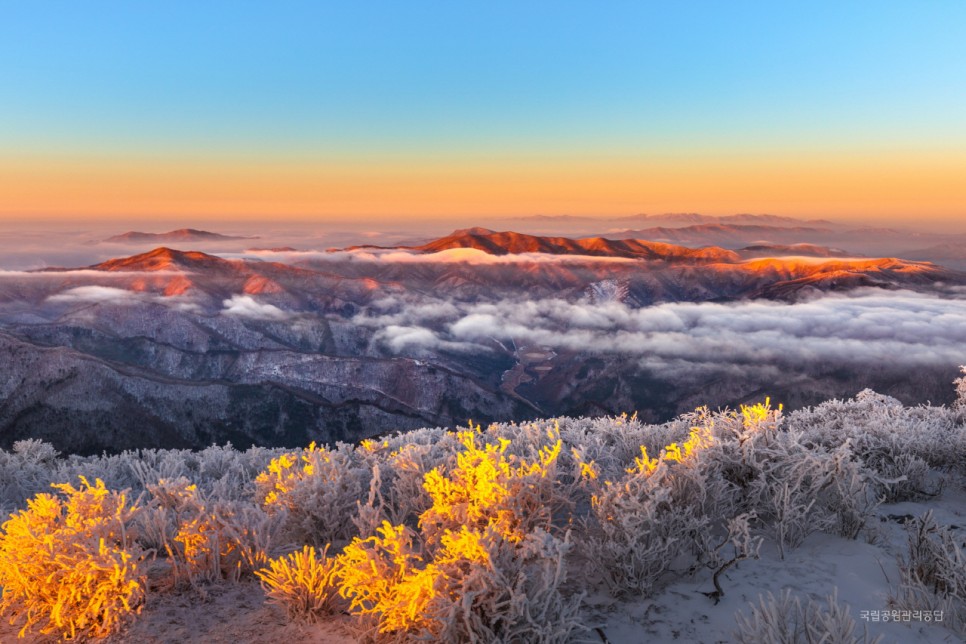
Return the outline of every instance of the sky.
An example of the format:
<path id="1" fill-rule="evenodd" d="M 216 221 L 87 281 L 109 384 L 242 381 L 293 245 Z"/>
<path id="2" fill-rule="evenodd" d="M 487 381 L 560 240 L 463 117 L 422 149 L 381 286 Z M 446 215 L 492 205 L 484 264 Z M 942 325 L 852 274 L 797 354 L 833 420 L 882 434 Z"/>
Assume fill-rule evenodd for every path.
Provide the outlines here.
<path id="1" fill-rule="evenodd" d="M 626 215 L 645 212 L 762 213 L 859 221 L 877 225 L 962 223 L 966 216 L 966 4 L 962 2 L 503 2 L 203 2 L 0 2 L 0 223 L 49 220 L 138 222 L 215 220 L 294 221 L 457 219 L 545 214 Z"/>

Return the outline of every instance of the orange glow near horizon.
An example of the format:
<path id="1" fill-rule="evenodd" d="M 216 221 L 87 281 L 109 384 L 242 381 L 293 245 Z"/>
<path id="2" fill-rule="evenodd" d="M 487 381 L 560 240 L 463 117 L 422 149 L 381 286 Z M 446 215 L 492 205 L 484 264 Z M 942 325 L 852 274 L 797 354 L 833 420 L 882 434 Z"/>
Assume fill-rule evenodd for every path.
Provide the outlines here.
<path id="1" fill-rule="evenodd" d="M 589 155 L 585 158 L 423 159 L 408 164 L 397 159 L 367 163 L 362 161 L 265 160 L 261 161 L 98 158 L 0 159 L 0 221 L 26 216 L 52 220 L 152 218 L 177 216 L 232 220 L 288 219 L 306 221 L 361 217 L 377 221 L 397 221 L 401 218 L 463 218 L 541 214 L 610 215 L 690 211 L 711 214 L 762 212 L 806 217 L 849 218 L 879 225 L 925 221 L 959 223 L 966 214 L 966 154 L 940 153 L 866 153 L 826 156 L 815 153 L 775 155 L 760 153 L 650 157 Z"/>

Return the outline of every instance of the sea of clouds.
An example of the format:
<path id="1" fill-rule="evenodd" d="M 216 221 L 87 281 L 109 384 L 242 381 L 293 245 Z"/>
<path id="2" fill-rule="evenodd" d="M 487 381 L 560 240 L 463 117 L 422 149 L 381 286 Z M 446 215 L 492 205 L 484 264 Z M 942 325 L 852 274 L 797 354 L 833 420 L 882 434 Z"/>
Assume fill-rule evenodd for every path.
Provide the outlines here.
<path id="1" fill-rule="evenodd" d="M 666 303 L 637 309 L 618 302 L 565 301 L 560 299 L 512 300 L 484 303 L 471 303 L 394 298 L 383 300 L 354 319 L 357 324 L 369 326 L 386 349 L 400 354 L 445 350 L 466 352 L 489 351 L 495 341 L 592 354 L 618 354 L 638 359 L 642 367 L 653 369 L 707 369 L 725 365 L 893 364 L 913 367 L 966 364 L 966 298 L 957 293 L 939 295 L 865 288 L 846 295 L 832 294 L 796 303 L 781 303 L 761 300 L 732 303 Z"/>

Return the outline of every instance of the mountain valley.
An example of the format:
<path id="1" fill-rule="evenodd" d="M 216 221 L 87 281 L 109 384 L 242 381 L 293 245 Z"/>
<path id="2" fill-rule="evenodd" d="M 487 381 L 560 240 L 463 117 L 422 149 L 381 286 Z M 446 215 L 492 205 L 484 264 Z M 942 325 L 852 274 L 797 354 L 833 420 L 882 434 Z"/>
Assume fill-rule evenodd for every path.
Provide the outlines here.
<path id="1" fill-rule="evenodd" d="M 391 430 L 552 416 L 635 412 L 648 421 L 660 421 L 702 404 L 736 404 L 769 394 L 796 407 L 871 387 L 909 402 L 944 400 L 957 363 L 954 357 L 918 366 L 922 376 L 910 386 L 903 360 L 863 369 L 812 347 L 819 337 L 805 330 L 802 358 L 785 358 L 779 349 L 746 348 L 733 356 L 724 340 L 715 345 L 715 325 L 738 314 L 744 327 L 794 306 L 808 311 L 817 302 L 862 303 L 891 292 L 955 304 L 966 275 L 936 264 L 888 257 L 858 257 L 844 250 L 802 243 L 697 248 L 640 239 L 547 237 L 473 227 L 408 247 L 359 245 L 325 251 L 301 251 L 286 247 L 217 253 L 160 248 L 79 268 L 0 273 L 0 359 L 6 367 L 0 389 L 0 442 L 4 447 L 26 437 L 41 437 L 61 449 L 80 453 L 143 447 L 195 447 L 225 442 L 274 446 L 361 439 Z M 707 356 L 684 354 L 676 347 L 690 333 L 710 337 Z"/>

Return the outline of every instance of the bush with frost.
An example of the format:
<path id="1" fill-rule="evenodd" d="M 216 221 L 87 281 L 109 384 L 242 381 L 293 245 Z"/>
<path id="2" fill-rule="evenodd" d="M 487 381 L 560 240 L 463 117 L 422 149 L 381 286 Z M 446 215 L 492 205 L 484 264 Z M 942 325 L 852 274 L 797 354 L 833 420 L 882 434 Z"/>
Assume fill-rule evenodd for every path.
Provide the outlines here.
<path id="1" fill-rule="evenodd" d="M 594 520 L 581 544 L 583 556 L 596 567 L 603 580 L 616 593 L 650 594 L 661 582 L 664 575 L 676 564 L 686 567 L 694 565 L 705 536 L 714 520 L 702 511 L 702 492 L 704 484 L 699 468 L 687 468 L 698 457 L 698 453 L 714 441 L 708 428 L 695 427 L 687 441 L 667 445 L 654 457 L 650 457 L 645 446 L 641 446 L 632 466 L 627 468 L 623 476 L 615 481 L 603 480 L 592 498 L 592 516 Z"/>
<path id="2" fill-rule="evenodd" d="M 12 451 L 0 451 L 0 510 L 3 510 L 5 516 L 18 507 L 22 507 L 25 501 L 36 494 L 49 489 L 51 483 L 50 472 L 56 465 L 59 454 L 51 444 L 35 439 L 28 439 L 14 442 Z"/>
<path id="3" fill-rule="evenodd" d="M 268 562 L 268 566 L 260 569 L 255 572 L 259 579 L 269 601 L 282 607 L 289 617 L 314 621 L 323 616 L 333 614 L 339 606 L 337 589 L 333 582 L 335 570 L 335 560 L 328 556 L 328 546 L 320 551 L 313 547 L 307 545 L 301 550 Z"/>
<path id="4" fill-rule="evenodd" d="M 162 480 L 148 487 L 151 499 L 138 519 L 140 542 L 167 557 L 176 584 L 195 586 L 203 582 L 212 582 L 224 579 L 236 580 L 259 569 L 266 564 L 270 556 L 285 547 L 282 527 L 285 519 L 283 513 L 269 514 L 254 504 L 230 500 L 211 500 L 198 490 L 197 486 L 186 479 L 180 478 L 173 481 Z"/>
<path id="5" fill-rule="evenodd" d="M 355 453 L 364 467 L 371 468 L 371 477 L 366 501 L 357 503 L 358 509 L 353 521 L 359 535 L 373 535 L 383 522 L 388 521 L 393 525 L 404 524 L 414 526 L 420 515 L 432 505 L 432 501 L 423 484 L 426 475 L 438 467 L 451 467 L 455 462 L 458 445 L 455 435 L 438 430 L 417 430 L 412 436 L 396 435 L 379 441 L 363 440 Z"/>
<path id="6" fill-rule="evenodd" d="M 957 420 L 955 411 L 942 407 L 905 407 L 896 399 L 865 390 L 849 401 L 831 400 L 814 407 L 797 411 L 789 416 L 789 430 L 801 432 L 807 443 L 835 447 L 848 440 L 856 457 L 870 469 L 882 474 L 884 479 L 897 479 L 905 476 L 908 480 L 904 490 L 890 493 L 896 500 L 928 490 L 921 466 L 922 461 L 937 469 L 962 469 L 966 459 L 966 426 Z"/>
<path id="7" fill-rule="evenodd" d="M 800 437 L 793 433 L 785 433 L 769 446 L 759 445 L 755 456 L 759 472 L 749 494 L 749 502 L 760 518 L 762 529 L 777 541 L 782 558 L 787 548 L 798 547 L 812 532 L 823 531 L 835 533 L 848 538 L 856 538 L 868 520 L 873 516 L 880 501 L 871 483 L 875 479 L 855 461 L 847 443 L 831 451 L 803 446 Z"/>
<path id="8" fill-rule="evenodd" d="M 350 520 L 359 505 L 367 500 L 373 473 L 371 468 L 357 458 L 354 447 L 340 443 L 334 448 L 316 446 L 314 443 L 304 450 L 284 453 L 271 461 L 266 470 L 255 478 L 255 499 L 270 513 L 284 512 L 287 518 L 286 525 L 292 541 L 320 546 L 330 543 L 338 545 L 346 543 L 357 534 L 354 523 Z"/>
<path id="9" fill-rule="evenodd" d="M 0 585 L 3 589 L 0 610 L 22 625 L 21 636 L 38 626 L 41 633 L 56 633 L 68 640 L 104 636 L 117 631 L 140 610 L 145 598 L 145 581 L 142 564 L 142 553 L 130 529 L 140 507 L 128 499 L 127 492 L 110 492 L 99 479 L 92 485 L 84 478 L 78 488 L 68 484 L 54 485 L 60 494 L 39 494 L 27 502 L 27 508 L 16 513 L 3 524 L 0 540 Z"/>
<path id="10" fill-rule="evenodd" d="M 857 460 L 847 437 L 835 445 L 816 444 L 801 430 L 784 423 L 780 408 L 773 411 L 767 401 L 764 405 L 743 406 L 740 414 L 718 413 L 711 417 L 718 439 L 702 464 L 711 480 L 722 479 L 732 494 L 716 494 L 714 500 L 717 507 L 729 514 L 751 513 L 757 517 L 755 526 L 776 542 L 783 558 L 787 548 L 799 546 L 809 534 L 818 531 L 833 532 L 848 538 L 856 538 L 881 501 L 877 484 L 883 479 Z"/>
<path id="11" fill-rule="evenodd" d="M 961 371 L 964 375 L 954 381 L 956 388 L 957 397 L 952 406 L 953 411 L 956 413 L 960 422 L 966 421 L 966 366 L 961 366 Z"/>
<path id="12" fill-rule="evenodd" d="M 764 642 L 786 644 L 811 644 L 821 642 L 841 644 L 876 644 L 882 640 L 882 635 L 871 639 L 865 627 L 861 633 L 857 633 L 857 626 L 848 605 L 837 601 L 837 590 L 826 598 L 824 605 L 811 599 L 803 605 L 800 597 L 792 595 L 791 591 L 786 589 L 776 597 L 771 593 L 761 596 L 757 605 L 751 605 L 749 616 L 740 611 L 736 616 L 738 628 L 734 635 L 738 644 L 760 644 Z"/>
<path id="13" fill-rule="evenodd" d="M 372 537 L 354 539 L 338 557 L 335 576 L 341 596 L 349 602 L 349 611 L 360 618 L 366 637 L 383 641 L 430 639 L 439 641 L 566 642 L 578 627 L 579 598 L 566 599 L 560 590 L 565 578 L 565 557 L 569 549 L 568 541 L 547 532 L 552 520 L 547 509 L 562 441 L 556 439 L 538 448 L 530 460 L 510 453 L 510 438 L 487 443 L 479 430 L 459 433 L 462 448 L 453 468 L 431 470 L 424 478 L 424 486 L 433 504 L 419 517 L 418 530 L 385 522 Z"/>
<path id="14" fill-rule="evenodd" d="M 427 542 L 435 545 L 445 533 L 465 527 L 480 530 L 490 526 L 511 540 L 537 528 L 549 529 L 551 522 L 550 508 L 555 484 L 557 462 L 563 442 L 553 433 L 546 444 L 538 448 L 529 460 L 508 452 L 512 439 L 502 438 L 495 442 L 486 442 L 480 430 L 460 432 L 459 438 L 463 448 L 457 457 L 456 466 L 449 471 L 438 468 L 426 474 L 423 484 L 433 503 L 419 518 L 419 527 Z"/>
<path id="15" fill-rule="evenodd" d="M 952 529 L 937 522 L 930 510 L 907 524 L 908 538 L 906 555 L 898 557 L 902 582 L 890 598 L 893 607 L 902 610 L 925 610 L 942 613 L 944 625 L 962 635 L 966 635 L 966 551 Z"/>

